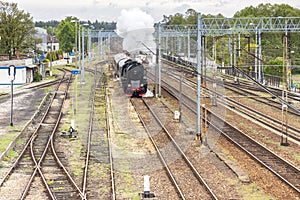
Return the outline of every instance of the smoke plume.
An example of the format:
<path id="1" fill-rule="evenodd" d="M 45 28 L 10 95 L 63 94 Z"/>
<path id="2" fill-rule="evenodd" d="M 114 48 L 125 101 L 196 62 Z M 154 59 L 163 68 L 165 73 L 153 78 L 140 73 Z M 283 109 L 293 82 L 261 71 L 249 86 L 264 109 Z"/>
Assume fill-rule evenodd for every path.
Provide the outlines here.
<path id="1" fill-rule="evenodd" d="M 155 49 L 155 45 L 153 36 L 154 28 L 154 20 L 151 15 L 148 14 L 138 8 L 134 8 L 127 10 L 123 9 L 119 18 L 117 22 L 117 32 L 123 39 L 123 49 L 130 52 L 134 52 L 142 50 L 145 51 L 149 51 L 144 47 L 146 46 L 151 49 Z"/>

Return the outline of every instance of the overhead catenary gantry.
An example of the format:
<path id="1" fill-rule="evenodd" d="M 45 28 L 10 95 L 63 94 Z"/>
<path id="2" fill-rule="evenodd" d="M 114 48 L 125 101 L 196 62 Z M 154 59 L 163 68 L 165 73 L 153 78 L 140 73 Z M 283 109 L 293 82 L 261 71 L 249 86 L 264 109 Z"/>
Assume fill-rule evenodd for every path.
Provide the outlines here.
<path id="1" fill-rule="evenodd" d="M 195 46 L 197 57 L 197 80 L 198 84 L 197 89 L 197 95 L 198 119 L 201 117 L 201 98 L 200 100 L 201 92 L 201 73 L 206 64 L 203 60 L 205 59 L 205 37 L 209 36 L 212 37 L 222 37 L 224 36 L 229 37 L 229 47 L 230 61 L 229 66 L 236 67 L 236 53 L 240 54 L 240 35 L 246 35 L 255 34 L 256 45 L 257 47 L 255 55 L 255 69 L 256 79 L 260 84 L 262 81 L 262 70 L 261 63 L 262 59 L 261 50 L 261 33 L 266 32 L 284 32 L 287 39 L 287 32 L 300 32 L 300 17 L 276 17 L 254 18 L 201 18 L 201 14 L 197 13 L 197 24 L 193 25 L 188 24 L 186 25 L 173 25 L 157 24 L 155 33 L 158 51 L 158 65 L 156 77 L 156 96 L 160 96 L 161 86 L 161 64 L 160 59 L 164 41 L 165 42 L 167 43 L 168 37 L 176 37 L 180 41 L 182 36 L 188 38 L 188 55 L 190 55 L 190 38 L 192 37 L 197 38 L 197 46 Z M 98 38 L 98 44 L 102 49 L 102 40 L 109 42 L 111 37 L 118 37 L 116 31 L 94 30 L 90 32 L 92 38 Z M 197 133 L 201 136 L 200 124 L 201 120 L 197 120 Z M 180 43 L 177 44 L 179 50 L 181 48 Z M 165 50 L 167 53 L 167 44 L 166 44 Z M 287 61 L 286 68 L 289 67 Z M 99 49 L 99 53 L 103 51 Z M 165 41 L 161 40 L 161 39 L 165 39 Z"/>
<path id="2" fill-rule="evenodd" d="M 248 35 L 252 33 L 256 34 L 257 51 L 255 57 L 256 61 L 255 62 L 257 66 L 255 66 L 256 78 L 259 82 L 262 82 L 262 74 L 261 63 L 262 59 L 261 50 L 262 52 L 261 43 L 261 33 L 266 32 L 300 32 L 300 17 L 276 17 L 254 18 L 201 18 L 199 15 L 201 29 L 200 31 L 201 37 L 211 36 L 212 37 L 216 37 L 229 36 L 230 41 L 228 45 L 232 45 L 233 36 L 238 36 L 238 45 L 239 45 L 236 49 L 240 55 L 240 35 Z M 183 36 L 190 37 L 192 36 L 197 37 L 198 35 L 197 31 L 198 27 L 197 25 L 166 25 L 160 24 L 161 28 L 160 36 L 165 38 Z M 232 52 L 232 48 L 229 48 L 230 56 L 230 66 L 235 66 L 235 52 Z"/>
<path id="3" fill-rule="evenodd" d="M 189 38 L 190 36 L 197 37 L 197 110 L 197 134 L 201 137 L 201 98 L 201 74 L 204 63 L 202 59 L 204 58 L 205 52 L 202 50 L 204 46 L 203 38 L 207 36 L 217 37 L 224 36 L 229 36 L 230 40 L 230 66 L 236 67 L 236 61 L 234 57 L 236 52 L 232 53 L 232 38 L 234 34 L 239 38 L 238 42 L 239 47 L 233 49 L 240 49 L 240 34 L 250 34 L 254 33 L 256 35 L 257 53 L 255 56 L 257 67 L 255 65 L 256 79 L 260 84 L 262 81 L 262 73 L 261 62 L 262 58 L 261 51 L 261 32 L 284 32 L 287 39 L 287 32 L 300 32 L 300 17 L 272 17 L 250 18 L 201 18 L 201 14 L 197 13 L 197 25 L 172 25 L 158 24 L 156 28 L 156 33 L 158 44 L 158 52 L 161 52 L 161 38 L 166 38 L 166 42 L 169 37 L 175 37 L 184 36 Z M 158 77 L 161 77 L 161 67 L 159 61 L 158 66 Z M 161 85 L 159 78 L 157 84 L 160 89 Z M 286 72 L 289 66 L 288 67 L 288 60 L 286 63 Z M 282 104 L 286 103 L 281 98 Z M 160 54 L 158 54 L 158 60 L 160 60 Z M 189 48 L 187 52 L 191 52 Z M 285 54 L 287 61 L 287 53 Z M 288 81 L 286 85 L 288 86 Z"/>
<path id="4" fill-rule="evenodd" d="M 251 32 L 256 33 L 257 30 L 261 30 L 261 32 L 271 31 L 278 32 L 283 32 L 287 31 L 296 32 L 300 31 L 300 17 L 276 17 L 254 18 L 200 18 L 201 32 L 202 36 L 219 36 L 231 34 L 233 32 L 242 32 L 240 33 Z M 161 28 L 161 36 L 175 36 L 179 34 L 190 34 L 197 37 L 197 32 L 198 26 L 189 24 L 185 25 L 168 25 L 160 24 Z"/>

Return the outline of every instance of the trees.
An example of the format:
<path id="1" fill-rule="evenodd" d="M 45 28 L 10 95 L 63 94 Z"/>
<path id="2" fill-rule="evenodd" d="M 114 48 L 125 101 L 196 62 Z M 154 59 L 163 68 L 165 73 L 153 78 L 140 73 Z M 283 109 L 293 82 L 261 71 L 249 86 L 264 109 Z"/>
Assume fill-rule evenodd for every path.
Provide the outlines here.
<path id="1" fill-rule="evenodd" d="M 280 75 L 282 72 L 280 65 L 282 65 L 283 61 L 282 54 L 284 46 L 283 40 L 285 33 L 283 32 L 264 32 L 262 35 L 262 42 L 263 52 L 265 63 L 266 63 L 273 67 L 265 67 L 265 73 L 276 75 Z M 300 16 L 300 9 L 294 8 L 286 4 L 276 4 L 272 5 L 268 3 L 269 4 L 260 4 L 256 7 L 251 6 L 243 9 L 235 14 L 234 17 L 242 17 L 240 18 L 247 17 L 295 17 Z M 290 32 L 289 30 L 287 34 L 288 42 L 287 48 L 288 52 L 288 56 L 291 62 L 290 64 L 295 66 L 300 65 L 295 58 L 298 58 L 300 55 L 299 49 L 300 43 L 299 39 L 300 33 L 298 32 Z"/>
<path id="2" fill-rule="evenodd" d="M 66 19 L 61 21 L 58 25 L 56 35 L 57 38 L 60 42 L 60 48 L 65 52 L 70 52 L 73 50 L 75 38 L 75 23 L 71 23 L 72 17 L 67 17 Z"/>
<path id="3" fill-rule="evenodd" d="M 265 4 L 260 4 L 256 7 L 251 6 L 243 9 L 242 10 L 235 13 L 234 17 L 288 17 L 299 16 L 300 14 L 300 10 L 292 7 L 286 4 L 276 4 L 272 5 L 269 3 Z"/>
<path id="4" fill-rule="evenodd" d="M 197 24 L 197 12 L 193 9 L 189 8 L 185 13 L 185 15 L 180 13 L 176 13 L 175 15 L 170 15 L 168 16 L 164 15 L 163 18 L 162 23 L 169 25 L 173 25 L 188 24 Z M 202 18 L 220 18 L 224 17 L 224 16 L 220 14 L 216 15 L 212 15 L 208 14 L 209 15 L 202 14 Z"/>
<path id="5" fill-rule="evenodd" d="M 186 13 L 186 15 L 184 15 L 180 13 L 176 13 L 175 15 L 171 15 L 167 16 L 165 15 L 163 16 L 164 18 L 162 22 L 168 25 L 173 25 L 188 24 L 187 19 L 191 20 L 193 17 L 192 13 L 196 14 L 196 13 L 193 9 L 189 9 Z"/>
<path id="6" fill-rule="evenodd" d="M 1 41 L 0 39 L 1 53 L 9 54 L 10 60 L 15 54 L 15 50 L 22 50 L 22 46 L 30 37 L 34 32 L 34 24 L 31 17 L 29 13 L 26 13 L 22 10 L 18 10 L 16 3 L 9 3 L 0 1 L 0 25 L 1 23 L 0 31 Z"/>

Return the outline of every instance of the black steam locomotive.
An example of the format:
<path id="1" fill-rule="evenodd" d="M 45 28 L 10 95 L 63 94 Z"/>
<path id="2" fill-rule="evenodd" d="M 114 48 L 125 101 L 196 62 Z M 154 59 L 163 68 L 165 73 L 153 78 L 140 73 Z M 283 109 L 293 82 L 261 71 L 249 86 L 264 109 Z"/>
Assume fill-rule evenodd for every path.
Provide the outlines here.
<path id="1" fill-rule="evenodd" d="M 120 77 L 122 87 L 126 96 L 135 97 L 140 97 L 145 95 L 147 91 L 147 81 L 144 76 L 144 66 L 139 62 L 130 58 L 127 54 L 123 53 L 119 53 L 114 56 L 114 64 L 116 75 L 119 79 Z"/>

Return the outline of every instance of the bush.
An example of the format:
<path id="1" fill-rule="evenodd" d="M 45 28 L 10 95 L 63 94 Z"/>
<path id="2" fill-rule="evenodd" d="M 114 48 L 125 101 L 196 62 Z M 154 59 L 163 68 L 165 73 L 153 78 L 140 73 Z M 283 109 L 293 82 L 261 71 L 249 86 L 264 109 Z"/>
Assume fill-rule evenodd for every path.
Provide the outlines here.
<path id="1" fill-rule="evenodd" d="M 38 82 L 42 80 L 42 75 L 38 72 L 36 72 L 33 78 L 34 83 L 35 82 Z"/>
<path id="2" fill-rule="evenodd" d="M 51 61 L 50 60 L 46 58 L 46 59 L 43 60 L 43 63 L 47 63 Z"/>

